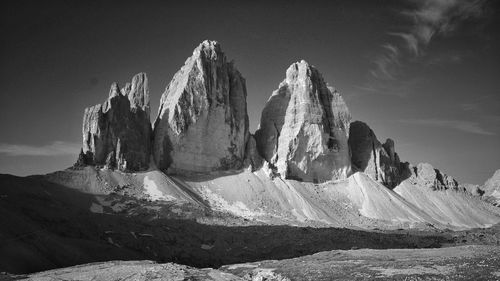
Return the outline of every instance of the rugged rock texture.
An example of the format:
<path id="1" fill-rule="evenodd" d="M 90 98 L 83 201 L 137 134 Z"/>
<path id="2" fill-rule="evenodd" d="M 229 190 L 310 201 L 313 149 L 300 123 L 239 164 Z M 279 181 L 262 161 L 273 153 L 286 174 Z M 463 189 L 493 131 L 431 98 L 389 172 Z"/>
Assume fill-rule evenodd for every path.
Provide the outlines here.
<path id="1" fill-rule="evenodd" d="M 500 169 L 498 169 L 491 178 L 486 181 L 484 185 L 481 189 L 483 190 L 485 199 L 489 202 L 495 205 L 500 207 Z"/>
<path id="2" fill-rule="evenodd" d="M 453 177 L 449 176 L 434 168 L 431 164 L 425 163 L 420 163 L 415 167 L 410 167 L 412 173 L 410 181 L 411 180 L 434 190 L 445 190 L 466 191 L 465 187 L 459 184 Z"/>
<path id="3" fill-rule="evenodd" d="M 201 269 L 173 263 L 158 264 L 152 261 L 144 260 L 138 261 L 111 261 L 86 264 L 40 272 L 22 276 L 14 276 L 10 279 L 4 280 L 17 280 L 21 279 L 25 280 L 38 281 L 55 280 L 78 281 L 105 280 L 111 281 L 134 280 L 170 280 L 174 281 L 191 280 L 222 281 L 243 281 L 244 279 L 234 275 L 210 268 L 205 268 Z"/>
<path id="4" fill-rule="evenodd" d="M 149 93 L 146 74 L 141 73 L 134 76 L 131 83 L 126 86 L 122 92 L 116 83 L 112 84 L 109 97 L 105 102 L 85 109 L 83 121 L 83 146 L 76 165 L 103 165 L 123 171 L 131 171 L 144 170 L 149 167 L 151 148 L 151 126 L 149 118 L 150 111 L 149 100 Z"/>
<path id="5" fill-rule="evenodd" d="M 401 181 L 410 176 L 410 172 L 408 167 L 408 163 L 401 163 L 397 153 L 395 152 L 393 140 L 389 139 L 383 144 L 380 143 L 371 129 L 367 124 L 360 121 L 355 121 L 350 124 L 349 138 L 348 142 L 351 150 L 351 160 L 354 168 L 364 172 L 373 179 L 381 183 L 390 188 L 397 186 Z"/>
<path id="6" fill-rule="evenodd" d="M 286 72 L 286 77 L 269 99 L 262 113 L 260 126 L 255 135 L 258 149 L 262 157 L 271 164 L 282 177 L 307 181 L 320 182 L 346 178 L 350 171 L 350 165 L 349 150 L 347 142 L 351 117 L 347 107 L 339 93 L 327 85 L 318 70 L 304 61 L 300 61 L 291 65 Z"/>
<path id="7" fill-rule="evenodd" d="M 464 187 L 467 192 L 474 196 L 481 196 L 485 193 L 484 192 L 480 186 L 476 184 L 468 184 L 466 183 L 462 185 L 464 186 Z"/>
<path id="8" fill-rule="evenodd" d="M 158 116 L 155 122 L 154 137 L 154 158 L 158 168 L 176 173 L 181 173 L 187 171 L 201 172 L 239 168 L 243 165 L 248 135 L 248 120 L 246 102 L 246 88 L 245 81 L 232 62 L 228 62 L 218 43 L 214 41 L 203 41 L 194 51 L 192 56 L 186 60 L 185 64 L 175 75 L 163 94 Z"/>
<path id="9" fill-rule="evenodd" d="M 486 181 L 483 187 L 483 188 L 487 193 L 491 193 L 495 191 L 499 192 L 500 194 L 500 169 L 496 171 L 493 176 Z"/>
<path id="10" fill-rule="evenodd" d="M 261 156 L 259 154 L 257 150 L 256 141 L 254 135 L 250 134 L 247 143 L 246 148 L 244 165 L 251 168 L 252 172 L 260 168 L 263 164 L 263 160 Z"/>

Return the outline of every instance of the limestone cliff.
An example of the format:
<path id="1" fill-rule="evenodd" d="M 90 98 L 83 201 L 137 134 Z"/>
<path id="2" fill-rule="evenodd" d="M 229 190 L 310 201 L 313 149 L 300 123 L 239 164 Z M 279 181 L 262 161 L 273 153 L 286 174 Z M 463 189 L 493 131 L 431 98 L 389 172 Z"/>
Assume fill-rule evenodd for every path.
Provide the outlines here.
<path id="1" fill-rule="evenodd" d="M 389 139 L 383 144 L 380 143 L 372 129 L 366 123 L 359 121 L 351 122 L 348 142 L 351 150 L 351 160 L 354 167 L 359 170 L 364 172 L 373 179 L 381 183 L 390 188 L 397 186 L 401 181 L 410 176 L 410 171 L 408 167 L 408 163 L 401 163 L 398 155 L 395 151 L 393 140 Z"/>
<path id="2" fill-rule="evenodd" d="M 149 93 L 146 74 L 141 73 L 134 76 L 131 83 L 127 87 L 126 93 L 121 91 L 117 83 L 113 83 L 110 90 L 109 97 L 105 102 L 85 109 L 83 121 L 83 146 L 78 160 L 77 165 L 92 165 L 105 166 L 123 171 L 135 171 L 148 169 L 151 147 L 151 126 L 149 118 L 150 107 L 149 102 Z"/>
<path id="3" fill-rule="evenodd" d="M 185 64 L 175 75 L 163 94 L 161 99 L 159 113 L 155 121 L 153 153 L 156 164 L 160 169 L 175 173 L 192 172 L 203 172 L 238 168 L 242 167 L 245 156 L 246 144 L 249 136 L 246 100 L 246 88 L 245 81 L 232 62 L 228 62 L 218 43 L 214 41 L 203 41 L 194 51 L 192 56 L 186 60 Z"/>
<path id="4" fill-rule="evenodd" d="M 431 164 L 425 163 L 420 163 L 416 166 L 411 166 L 410 169 L 412 173 L 410 178 L 408 180 L 412 182 L 429 188 L 433 190 L 448 190 L 448 189 L 456 191 L 467 191 L 465 187 L 461 185 L 452 177 L 444 173 L 439 170 L 434 168 Z"/>
<path id="5" fill-rule="evenodd" d="M 283 177 L 306 181 L 319 182 L 346 178 L 350 171 L 349 147 L 347 142 L 351 117 L 347 107 L 339 93 L 334 89 L 329 87 L 318 70 L 304 61 L 300 61 L 291 65 L 286 72 L 286 78 L 273 93 L 266 104 L 262 114 L 259 128 L 255 134 L 257 148 L 262 157 Z"/>
<path id="6" fill-rule="evenodd" d="M 483 194 L 484 198 L 489 202 L 495 205 L 500 207 L 500 169 L 495 172 L 493 176 L 487 180 L 480 190 L 485 193 Z"/>

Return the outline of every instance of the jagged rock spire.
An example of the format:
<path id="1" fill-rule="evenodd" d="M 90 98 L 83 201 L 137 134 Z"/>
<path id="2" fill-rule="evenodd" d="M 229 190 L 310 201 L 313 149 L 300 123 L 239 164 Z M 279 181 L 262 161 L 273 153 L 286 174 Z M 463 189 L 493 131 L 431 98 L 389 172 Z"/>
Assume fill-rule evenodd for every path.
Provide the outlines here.
<path id="1" fill-rule="evenodd" d="M 140 73 L 133 77 L 131 85 L 124 88 L 127 92 L 122 92 L 116 82 L 111 85 L 109 97 L 105 102 L 85 109 L 83 121 L 83 145 L 77 165 L 91 165 L 106 166 L 124 171 L 135 171 L 148 169 L 151 147 L 151 126 L 149 118 L 149 93 L 146 74 Z"/>
<path id="2" fill-rule="evenodd" d="M 255 135 L 258 149 L 261 155 L 282 177 L 317 182 L 346 178 L 350 171 L 350 163 L 349 150 L 347 142 L 351 117 L 347 107 L 340 94 L 326 83 L 317 69 L 303 60 L 291 65 L 286 72 L 286 78 L 273 93 L 269 99 L 262 113 L 260 125 Z"/>
<path id="3" fill-rule="evenodd" d="M 245 156 L 246 143 L 249 135 L 248 130 L 248 119 L 246 103 L 246 88 L 245 81 L 232 62 L 228 62 L 219 44 L 215 41 L 206 40 L 195 49 L 192 56 L 186 60 L 185 64 L 175 75 L 163 94 L 161 99 L 159 113 L 156 119 L 154 129 L 154 146 L 153 155 L 158 168 L 180 173 L 188 171 L 201 172 L 238 168 L 242 166 Z"/>
<path id="4" fill-rule="evenodd" d="M 408 163 L 401 163 L 398 155 L 395 151 L 393 139 L 387 139 L 384 145 L 380 143 L 372 129 L 366 123 L 359 121 L 351 122 L 348 142 L 351 150 L 351 158 L 354 168 L 365 173 L 373 179 L 381 183 L 390 188 L 394 188 L 403 180 L 409 177 L 411 173 L 409 169 Z"/>

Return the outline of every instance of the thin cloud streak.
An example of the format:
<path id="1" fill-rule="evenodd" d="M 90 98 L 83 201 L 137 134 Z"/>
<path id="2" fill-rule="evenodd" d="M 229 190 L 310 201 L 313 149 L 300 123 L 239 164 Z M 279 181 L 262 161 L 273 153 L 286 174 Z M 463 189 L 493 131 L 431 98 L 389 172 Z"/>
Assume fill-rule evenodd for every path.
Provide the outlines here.
<path id="1" fill-rule="evenodd" d="M 392 83 L 386 83 L 387 81 L 371 78 L 367 84 L 363 85 L 355 85 L 354 87 L 359 90 L 359 94 L 375 93 L 383 95 L 388 95 L 397 97 L 401 98 L 405 98 L 410 95 L 412 90 L 417 90 L 419 86 L 427 80 L 420 77 L 415 77 L 410 79 L 402 80 L 397 80 L 389 81 Z"/>
<path id="2" fill-rule="evenodd" d="M 384 44 L 381 52 L 372 61 L 375 67 L 369 72 L 374 78 L 382 80 L 393 80 L 400 75 L 401 67 L 401 61 L 406 61 L 424 56 L 426 48 L 436 36 L 447 36 L 453 33 L 460 25 L 463 21 L 473 18 L 481 18 L 484 14 L 486 0 L 412 0 L 408 0 L 416 9 L 399 12 L 412 24 L 406 31 L 392 32 L 387 33 L 399 40 L 390 44 Z M 457 54 L 453 62 L 461 59 Z M 388 45 L 392 48 L 384 47 Z M 393 56 L 396 51 L 397 55 Z"/>
<path id="3" fill-rule="evenodd" d="M 431 41 L 435 35 L 448 35 L 457 29 L 461 22 L 470 18 L 479 18 L 484 14 L 483 7 L 486 0 L 474 0 L 470 1 L 462 0 L 434 0 L 420 1 L 414 0 L 413 2 L 418 5 L 416 10 L 412 11 L 404 11 L 401 13 L 413 21 L 413 26 L 408 33 L 401 33 L 399 36 L 405 40 L 408 48 L 415 56 L 421 55 L 422 51 Z"/>
<path id="4" fill-rule="evenodd" d="M 450 120 L 431 118 L 429 119 L 410 119 L 400 120 L 401 123 L 419 125 L 426 126 L 439 127 L 453 129 L 464 132 L 473 134 L 484 135 L 497 135 L 490 131 L 483 129 L 478 123 L 470 121 L 458 120 Z"/>
<path id="5" fill-rule="evenodd" d="M 11 144 L 4 143 L 0 143 L 0 154 L 4 154 L 8 156 L 53 156 L 74 155 L 78 154 L 81 147 L 81 143 L 75 143 L 59 141 L 55 141 L 49 144 L 37 146 L 37 145 Z"/>

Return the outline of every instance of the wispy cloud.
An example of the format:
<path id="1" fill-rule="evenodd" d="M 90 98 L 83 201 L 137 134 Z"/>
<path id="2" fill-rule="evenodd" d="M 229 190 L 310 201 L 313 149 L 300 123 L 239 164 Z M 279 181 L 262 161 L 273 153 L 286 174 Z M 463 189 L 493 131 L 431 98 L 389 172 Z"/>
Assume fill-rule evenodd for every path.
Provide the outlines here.
<path id="1" fill-rule="evenodd" d="M 430 58 L 426 59 L 425 64 L 429 66 L 442 66 L 450 64 L 457 64 L 461 63 L 464 59 L 464 55 L 454 52 L 445 54 L 441 54 L 429 57 Z"/>
<path id="2" fill-rule="evenodd" d="M 387 83 L 386 84 L 387 80 L 381 80 L 373 78 L 369 79 L 367 84 L 363 85 L 355 85 L 354 88 L 362 90 L 356 94 L 360 95 L 370 93 L 375 93 L 385 95 L 395 96 L 399 97 L 404 98 L 410 95 L 412 90 L 418 89 L 419 85 L 426 81 L 426 79 L 419 77 L 411 77 L 413 78 L 402 80 L 397 80 L 389 81 L 392 83 Z"/>
<path id="3" fill-rule="evenodd" d="M 393 80 L 400 74 L 402 61 L 406 62 L 413 59 L 417 59 L 423 57 L 426 49 L 433 39 L 439 36 L 447 36 L 452 34 L 465 20 L 473 18 L 481 18 L 484 14 L 486 0 L 407 0 L 414 8 L 411 10 L 400 11 L 401 15 L 410 23 L 409 27 L 405 30 L 397 31 L 387 31 L 395 39 L 390 42 L 383 45 L 379 54 L 375 56 L 372 60 L 374 67 L 370 72 L 374 78 L 384 80 Z M 442 62 L 446 59 L 451 62 L 460 62 L 461 58 L 457 53 L 453 57 L 443 58 Z"/>
<path id="4" fill-rule="evenodd" d="M 481 127 L 479 123 L 470 121 L 458 120 L 449 120 L 433 118 L 428 119 L 410 119 L 400 120 L 401 123 L 412 124 L 426 126 L 439 127 L 453 129 L 464 132 L 473 134 L 484 135 L 496 135 L 496 134 Z"/>
<path id="5" fill-rule="evenodd" d="M 381 46 L 385 51 L 385 53 L 376 57 L 373 62 L 376 66 L 376 70 L 372 70 L 371 74 L 375 77 L 379 79 L 384 79 L 395 80 L 393 75 L 394 71 L 394 68 L 399 65 L 399 59 L 400 53 L 399 49 L 394 45 L 390 44 L 386 44 Z"/>
<path id="6" fill-rule="evenodd" d="M 51 156 L 72 155 L 76 155 L 80 151 L 81 145 L 80 143 L 75 143 L 59 141 L 55 141 L 51 143 L 44 145 L 32 145 L 16 144 L 0 143 L 0 154 L 4 154 L 10 156 Z"/>
<path id="7" fill-rule="evenodd" d="M 497 100 L 495 100 L 495 95 L 483 95 L 478 97 L 476 96 L 467 102 L 462 103 L 458 104 L 459 108 L 460 108 L 465 111 L 472 111 L 484 113 L 486 107 L 489 105 L 493 104 L 493 105 L 497 104 Z"/>

